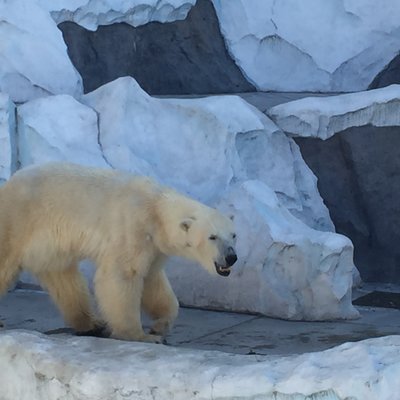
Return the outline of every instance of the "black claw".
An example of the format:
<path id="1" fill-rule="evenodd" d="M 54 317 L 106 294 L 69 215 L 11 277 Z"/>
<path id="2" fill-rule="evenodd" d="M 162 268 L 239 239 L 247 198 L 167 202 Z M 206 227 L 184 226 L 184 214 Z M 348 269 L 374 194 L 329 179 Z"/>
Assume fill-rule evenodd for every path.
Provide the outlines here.
<path id="1" fill-rule="evenodd" d="M 156 330 L 150 329 L 149 332 L 149 334 L 154 335 L 161 336 L 163 336 L 159 334 L 161 333 L 154 331 Z M 165 337 L 162 337 L 162 339 L 161 344 L 166 345 L 168 344 Z"/>

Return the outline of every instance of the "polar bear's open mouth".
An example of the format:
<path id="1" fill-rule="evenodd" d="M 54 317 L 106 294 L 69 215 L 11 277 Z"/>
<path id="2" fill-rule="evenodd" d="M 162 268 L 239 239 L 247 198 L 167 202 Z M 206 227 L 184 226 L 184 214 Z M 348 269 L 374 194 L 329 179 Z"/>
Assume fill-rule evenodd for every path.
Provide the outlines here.
<path id="1" fill-rule="evenodd" d="M 214 263 L 215 265 L 216 270 L 219 275 L 224 276 L 224 277 L 229 276 L 231 271 L 229 266 L 223 266 L 216 263 Z"/>

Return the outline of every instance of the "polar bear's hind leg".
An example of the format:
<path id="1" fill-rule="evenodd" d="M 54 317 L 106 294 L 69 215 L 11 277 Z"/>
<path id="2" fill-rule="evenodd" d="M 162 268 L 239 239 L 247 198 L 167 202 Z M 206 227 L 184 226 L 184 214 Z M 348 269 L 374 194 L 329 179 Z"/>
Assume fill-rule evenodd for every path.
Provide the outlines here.
<path id="1" fill-rule="evenodd" d="M 90 297 L 86 281 L 81 274 L 77 264 L 73 264 L 64 269 L 48 270 L 42 273 L 37 273 L 36 275 L 40 282 L 48 291 L 51 297 L 63 315 L 66 322 L 74 329 L 78 332 L 90 331 L 96 329 L 98 324 L 95 319 L 91 308 Z"/>

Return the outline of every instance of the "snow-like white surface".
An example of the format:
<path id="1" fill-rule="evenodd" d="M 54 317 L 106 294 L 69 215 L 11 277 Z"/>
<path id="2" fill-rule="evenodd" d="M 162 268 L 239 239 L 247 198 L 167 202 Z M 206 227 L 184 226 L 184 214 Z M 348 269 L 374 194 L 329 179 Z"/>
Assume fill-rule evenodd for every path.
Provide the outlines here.
<path id="1" fill-rule="evenodd" d="M 351 400 L 355 399 L 370 400 L 394 400 L 400 391 L 400 336 L 392 336 L 355 343 L 348 343 L 326 351 L 282 358 L 226 354 L 218 352 L 192 350 L 158 345 L 125 342 L 108 339 L 66 337 L 52 337 L 21 331 L 0 333 L 0 386 L 3 400 L 27 399 L 32 400 L 84 400 L 117 399 L 164 400 L 172 398 L 178 400 L 240 399 L 245 400 Z"/>
<path id="2" fill-rule="evenodd" d="M 275 193 L 267 186 L 259 181 L 248 181 L 231 187 L 219 204 L 219 208 L 235 216 L 238 238 L 237 251 L 239 258 L 229 278 L 211 277 L 204 273 L 196 272 L 198 268 L 178 259 L 169 260 L 168 270 L 176 293 L 183 304 L 222 309 L 261 313 L 269 316 L 295 320 L 317 320 L 358 317 L 358 313 L 351 304 L 351 296 L 353 261 L 353 247 L 349 239 L 338 234 L 313 230 L 294 217 L 286 208 L 281 205 Z M 196 288 L 192 283 L 195 274 Z"/>
<path id="3" fill-rule="evenodd" d="M 0 0 L 0 36 L 1 40 L 0 51 L 0 91 L 8 93 L 14 102 L 24 102 L 31 99 L 49 94 L 60 94 L 64 93 L 76 96 L 83 92 L 80 76 L 73 66 L 67 55 L 67 49 L 60 31 L 48 13 L 31 0 Z"/>
<path id="4" fill-rule="evenodd" d="M 309 97 L 279 105 L 271 108 L 267 112 L 282 130 L 295 136 L 308 137 L 316 137 L 325 140 L 337 133 L 351 127 L 370 125 L 379 127 L 400 125 L 400 85 L 392 85 L 387 87 L 363 92 L 327 97 Z"/>
<path id="5" fill-rule="evenodd" d="M 17 108 L 18 132 L 18 144 L 19 162 L 22 168 L 29 165 L 53 161 L 68 161 L 83 164 L 104 167 L 108 166 L 102 155 L 98 139 L 98 127 L 97 114 L 90 108 L 80 103 L 69 95 L 60 95 L 32 100 Z"/>
<path id="6" fill-rule="evenodd" d="M 105 0 L 101 1 L 95 0 L 38 0 L 39 4 L 45 9 L 49 11 L 57 24 L 66 21 L 72 21 L 90 30 L 96 30 L 99 25 L 106 25 L 123 22 L 135 26 L 143 25 L 149 22 L 156 21 L 162 23 L 185 19 L 190 8 L 195 4 L 196 0 Z"/>
<path id="7" fill-rule="evenodd" d="M 375 0 L 331 0 L 327 2 L 318 0 L 289 0 L 285 1 L 265 0 L 239 0 L 235 1 L 213 0 L 228 50 L 249 80 L 260 90 L 293 91 L 346 91 L 365 90 L 374 77 L 391 61 L 400 49 L 400 8 L 397 0 L 387 0 L 378 8 Z"/>
<path id="8" fill-rule="evenodd" d="M 16 151 L 15 140 L 16 136 L 15 113 L 15 106 L 8 95 L 0 92 L 0 182 L 8 179 L 16 169 Z"/>

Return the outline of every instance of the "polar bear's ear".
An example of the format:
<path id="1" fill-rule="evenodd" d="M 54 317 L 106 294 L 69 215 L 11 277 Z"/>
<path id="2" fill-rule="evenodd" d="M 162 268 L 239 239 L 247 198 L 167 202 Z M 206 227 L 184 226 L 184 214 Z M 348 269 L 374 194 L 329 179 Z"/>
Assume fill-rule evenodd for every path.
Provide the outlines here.
<path id="1" fill-rule="evenodd" d="M 193 219 L 188 218 L 188 219 L 183 220 L 180 224 L 181 229 L 187 232 L 188 232 L 193 222 Z"/>

